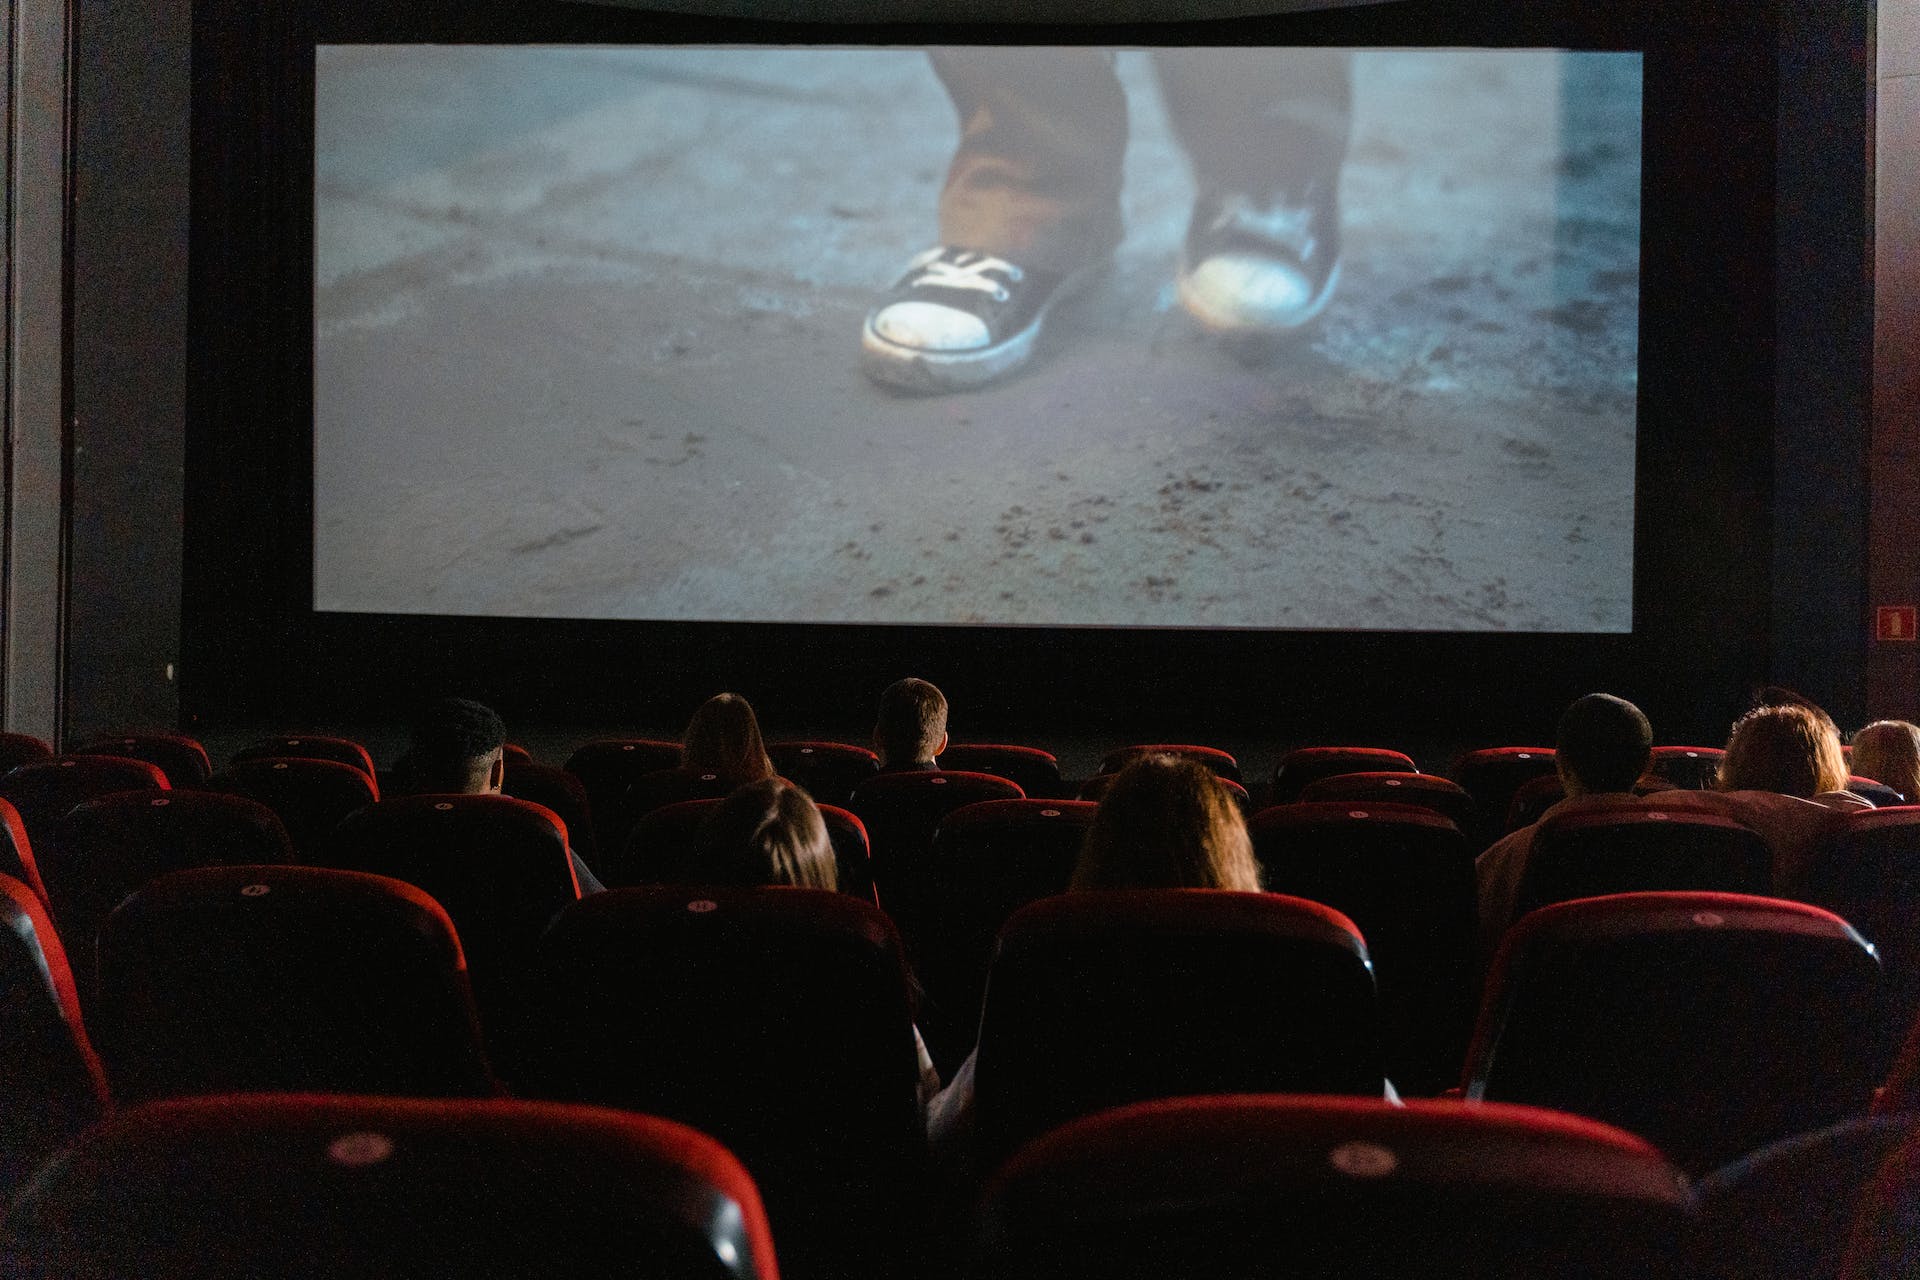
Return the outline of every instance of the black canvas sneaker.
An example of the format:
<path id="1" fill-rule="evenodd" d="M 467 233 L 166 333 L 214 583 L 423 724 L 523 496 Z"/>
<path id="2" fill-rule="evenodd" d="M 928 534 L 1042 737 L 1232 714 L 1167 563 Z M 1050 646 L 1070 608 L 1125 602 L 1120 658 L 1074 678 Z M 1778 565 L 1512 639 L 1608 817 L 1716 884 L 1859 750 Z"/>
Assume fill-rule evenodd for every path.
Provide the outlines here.
<path id="1" fill-rule="evenodd" d="M 1229 337 L 1259 337 L 1284 333 L 1307 324 L 1323 310 L 1338 282 L 1340 250 L 1338 206 L 1332 183 L 1312 183 L 1300 203 L 1258 201 L 1242 193 L 1205 193 L 1197 202 L 1182 253 L 1176 289 L 1184 308 L 1207 330 Z"/>
<path id="2" fill-rule="evenodd" d="M 920 391 L 948 391 L 977 387 L 1010 374 L 1029 360 L 1050 307 L 1084 286 L 1091 272 L 1063 274 L 1021 267 L 996 256 L 948 245 L 922 251 L 867 315 L 862 332 L 862 367 L 871 378 L 888 385 Z"/>

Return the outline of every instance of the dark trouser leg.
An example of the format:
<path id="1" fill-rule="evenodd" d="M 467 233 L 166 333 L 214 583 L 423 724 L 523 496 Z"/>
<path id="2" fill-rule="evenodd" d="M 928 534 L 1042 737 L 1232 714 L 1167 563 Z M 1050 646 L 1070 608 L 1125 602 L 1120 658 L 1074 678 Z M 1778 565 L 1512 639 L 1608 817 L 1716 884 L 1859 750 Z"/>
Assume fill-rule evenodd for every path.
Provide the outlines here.
<path id="1" fill-rule="evenodd" d="M 983 250 L 1031 267 L 1068 272 L 1109 255 L 1120 238 L 1119 194 L 1127 128 L 1125 99 L 1107 50 L 975 48 L 931 50 L 930 58 L 958 110 L 962 135 L 939 202 L 942 243 Z"/>
<path id="2" fill-rule="evenodd" d="M 1313 182 L 1336 183 L 1348 144 L 1351 116 L 1351 54 L 1336 49 L 1234 49 L 1162 49 L 1154 53 L 1154 62 L 1172 125 L 1189 155 L 1199 189 L 1291 203 L 1302 201 Z"/>

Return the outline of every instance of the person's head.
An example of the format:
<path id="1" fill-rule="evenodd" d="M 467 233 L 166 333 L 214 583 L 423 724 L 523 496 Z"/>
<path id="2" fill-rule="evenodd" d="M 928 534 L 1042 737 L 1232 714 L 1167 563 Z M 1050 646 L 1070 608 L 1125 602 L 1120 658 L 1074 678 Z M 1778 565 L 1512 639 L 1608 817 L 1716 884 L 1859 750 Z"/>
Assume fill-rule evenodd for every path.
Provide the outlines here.
<path id="1" fill-rule="evenodd" d="M 696 841 L 703 880 L 730 885 L 779 885 L 834 890 L 838 883 L 836 859 L 821 813 L 806 792 L 782 779 L 771 777 L 735 788 L 704 821 Z"/>
<path id="2" fill-rule="evenodd" d="M 882 693 L 873 736 L 873 748 L 885 764 L 907 764 L 931 761 L 947 746 L 948 701 L 937 687 L 924 679 L 906 678 L 891 685 Z"/>
<path id="3" fill-rule="evenodd" d="M 774 776 L 775 772 L 765 750 L 756 716 L 746 699 L 736 694 L 722 693 L 711 698 L 696 711 L 688 725 L 683 743 L 682 764 L 686 767 L 715 773 L 736 783 L 757 781 Z"/>
<path id="4" fill-rule="evenodd" d="M 503 720 L 494 710 L 478 702 L 459 698 L 444 698 L 430 704 L 414 721 L 406 763 L 407 782 L 418 792 L 479 794 L 499 791 L 504 777 L 503 747 L 506 735 Z"/>
<path id="5" fill-rule="evenodd" d="M 1905 721 L 1883 720 L 1869 725 L 1855 733 L 1852 744 L 1851 773 L 1879 782 L 1895 790 L 1909 803 L 1920 803 L 1920 726 Z"/>
<path id="6" fill-rule="evenodd" d="M 1074 890 L 1136 888 L 1208 888 L 1259 891 L 1259 874 L 1246 826 L 1231 795 L 1211 771 L 1195 761 L 1168 755 L 1145 755 L 1127 764 L 1114 778 L 1101 799 L 1086 836 L 1070 884 Z"/>
<path id="7" fill-rule="evenodd" d="M 1609 694 L 1593 693 L 1576 700 L 1563 713 L 1556 728 L 1556 766 L 1568 796 L 1630 792 L 1638 779 L 1645 773 L 1651 761 L 1652 731 L 1646 716 L 1632 703 Z"/>
<path id="8" fill-rule="evenodd" d="M 1733 726 L 1716 782 L 1721 790 L 1763 790 L 1804 797 L 1846 789 L 1849 773 L 1834 722 L 1823 712 L 1811 706 L 1797 704 L 1759 707 L 1745 714 Z"/>

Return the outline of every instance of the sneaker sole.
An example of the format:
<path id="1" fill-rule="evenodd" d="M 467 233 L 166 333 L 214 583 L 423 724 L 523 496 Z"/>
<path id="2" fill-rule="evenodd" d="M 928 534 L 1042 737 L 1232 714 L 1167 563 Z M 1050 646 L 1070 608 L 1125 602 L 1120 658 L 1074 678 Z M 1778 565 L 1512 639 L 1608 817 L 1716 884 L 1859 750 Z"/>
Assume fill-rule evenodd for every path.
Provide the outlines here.
<path id="1" fill-rule="evenodd" d="M 1208 302 L 1192 292 L 1189 273 L 1183 269 L 1177 276 L 1177 293 L 1182 306 L 1194 320 L 1210 333 L 1229 338 L 1259 338 L 1283 335 L 1302 328 L 1318 317 L 1333 296 L 1340 277 L 1342 262 L 1336 261 L 1320 291 L 1294 318 L 1285 323 L 1268 325 L 1254 325 L 1214 309 Z"/>
<path id="2" fill-rule="evenodd" d="M 1085 291 L 1097 276 L 1098 268 L 1086 268 L 1067 277 L 1025 327 L 992 346 L 955 352 L 926 351 L 894 343 L 875 331 L 871 315 L 862 325 L 861 368 L 874 381 L 899 389 L 932 393 L 974 389 L 1006 377 L 1025 365 L 1034 353 L 1044 321 L 1055 307 Z"/>

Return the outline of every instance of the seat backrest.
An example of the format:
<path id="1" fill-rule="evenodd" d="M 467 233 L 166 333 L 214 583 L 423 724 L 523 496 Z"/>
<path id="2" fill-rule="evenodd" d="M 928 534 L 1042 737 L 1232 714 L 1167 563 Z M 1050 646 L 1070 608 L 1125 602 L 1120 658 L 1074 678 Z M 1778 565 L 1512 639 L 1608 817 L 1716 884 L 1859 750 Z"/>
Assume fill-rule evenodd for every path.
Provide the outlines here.
<path id="1" fill-rule="evenodd" d="M 1733 1280 L 1836 1280 L 1862 1192 L 1886 1158 L 1905 1141 L 1920 1133 L 1920 1119 L 1910 1115 L 1852 1119 L 1828 1128 L 1786 1138 L 1710 1174 L 1694 1186 L 1700 1217 L 1695 1254 L 1700 1264 L 1699 1274 Z"/>
<path id="2" fill-rule="evenodd" d="M 1851 776 L 1845 789 L 1868 801 L 1876 807 L 1890 807 L 1901 806 L 1912 802 L 1913 798 L 1906 797 L 1891 787 L 1875 780 L 1858 776 Z"/>
<path id="3" fill-rule="evenodd" d="M 1189 1094 L 1277 1091 L 1378 1094 L 1383 1084 L 1374 984 L 1365 943 L 1350 921 L 1329 907 L 1279 895 L 1211 890 L 1122 890 L 1070 893 L 1032 904 L 1014 915 L 1001 932 L 988 980 L 976 1066 L 976 1116 L 982 1154 L 991 1161 L 1056 1123 L 1121 1103 Z"/>
<path id="4" fill-rule="evenodd" d="M 1086 780 L 1077 790 L 1075 799 L 1096 803 L 1104 798 L 1118 777 L 1118 773 L 1103 773 Z M 1252 813 L 1252 800 L 1247 788 L 1241 783 L 1225 777 L 1218 777 L 1218 782 L 1240 810 L 1243 816 Z"/>
<path id="5" fill-rule="evenodd" d="M 528 1088 L 542 1096 L 607 1104 L 674 1117 L 715 1134 L 756 1168 L 769 1162 L 893 1167 L 919 1150 L 917 1079 L 906 970 L 897 934 L 884 914 L 850 895 L 792 888 L 625 888 L 587 897 L 566 909 L 543 941 L 536 985 L 542 1032 Z"/>
<path id="6" fill-rule="evenodd" d="M 165 774 L 151 763 L 120 757 L 94 755 L 90 756 L 63 756 L 18 766 L 0 778 L 0 799 L 11 804 L 18 814 L 28 842 L 35 850 L 51 841 L 55 824 L 78 804 L 112 792 L 169 788 Z"/>
<path id="7" fill-rule="evenodd" d="M 767 743 L 767 753 L 778 774 L 804 789 L 818 803 L 844 805 L 858 784 L 876 773 L 879 768 L 879 757 L 869 748 L 839 742 L 808 739 Z"/>
<path id="8" fill-rule="evenodd" d="M 1366 939 L 1379 991 L 1383 1048 L 1389 1076 L 1403 1093 L 1434 1093 L 1457 1083 L 1477 1002 L 1477 912 L 1474 864 L 1464 836 L 1452 822 L 1426 808 L 1398 805 L 1302 802 L 1262 810 L 1249 825 L 1266 889 L 1329 905 L 1354 922 Z"/>
<path id="9" fill-rule="evenodd" d="M 312 867 L 252 866 L 181 871 L 151 881 L 114 911 L 101 930 L 94 1030 L 115 1096 L 122 1101 L 244 1090 L 282 1090 L 434 1096 L 480 1096 L 496 1090 L 481 1045 L 459 942 L 447 914 L 422 890 L 386 877 Z"/>
<path id="10" fill-rule="evenodd" d="M 1763 838 L 1747 827 L 1717 814 L 1661 808 L 1656 795 L 1639 807 L 1562 813 L 1544 821 L 1536 831 L 1517 895 L 1515 918 L 1543 906 L 1575 899 L 1630 892 L 1697 891 L 1766 895 L 1772 891 L 1772 855 Z"/>
<path id="11" fill-rule="evenodd" d="M 695 799 L 723 798 L 735 788 L 736 782 L 715 771 L 682 767 L 677 767 L 644 775 L 635 781 L 618 803 L 607 829 L 620 833 L 623 843 L 638 822 L 655 809 Z"/>
<path id="12" fill-rule="evenodd" d="M 1516 792 L 1530 780 L 1556 773 L 1556 754 L 1553 748 L 1516 746 L 1479 749 L 1463 753 L 1454 763 L 1452 778 L 1473 796 L 1480 819 L 1479 831 L 1468 832 L 1471 844 L 1484 845 L 1502 834 L 1506 817 Z"/>
<path id="13" fill-rule="evenodd" d="M 1463 830 L 1469 829 L 1476 818 L 1472 797 L 1456 783 L 1436 775 L 1387 771 L 1333 774 L 1312 782 L 1302 789 L 1297 799 L 1303 803 L 1376 804 L 1382 803 L 1417 806 L 1433 811 Z"/>
<path id="14" fill-rule="evenodd" d="M 324 866 L 326 845 L 334 830 L 348 815 L 378 800 L 378 792 L 372 774 L 340 762 L 313 758 L 256 757 L 237 761 L 209 781 L 210 789 L 249 798 L 273 810 L 285 828 L 297 856 L 301 861 Z"/>
<path id="15" fill-rule="evenodd" d="M 1649 772 L 1672 783 L 1676 787 L 1684 789 L 1711 789 L 1715 784 L 1719 767 L 1725 755 L 1724 749 L 1711 747 L 1671 745 L 1652 748 Z"/>
<path id="16" fill-rule="evenodd" d="M 584 784 L 574 775 L 558 767 L 508 759 L 503 770 L 502 794 L 539 805 L 553 812 L 564 823 L 572 849 L 591 867 L 598 871 L 596 834 L 590 804 Z"/>
<path id="17" fill-rule="evenodd" d="M 122 1113 L 85 1135 L 14 1208 L 0 1230 L 0 1261 L 20 1280 L 120 1276 L 167 1280 L 227 1280 L 271 1276 L 294 1280 L 403 1276 L 418 1280 L 536 1280 L 560 1274 L 594 1280 L 643 1275 L 722 1280 L 775 1280 L 771 1237 L 757 1191 L 739 1162 L 713 1139 L 669 1121 L 594 1108 L 507 1100 L 457 1101 L 302 1095 L 242 1095 L 157 1102 Z"/>
<path id="18" fill-rule="evenodd" d="M 594 868 L 602 881 L 609 888 L 665 884 L 697 884 L 706 881 L 694 853 L 700 828 L 721 801 L 718 797 L 672 803 L 650 811 L 636 823 L 620 856 L 603 859 L 606 865 Z M 872 901 L 874 894 L 865 827 L 853 813 L 833 805 L 817 804 L 836 858 L 839 890 Z"/>
<path id="19" fill-rule="evenodd" d="M 1700 1174 L 1792 1133 L 1814 1129 L 1865 1111 L 1877 1081 L 1870 1047 L 1880 993 L 1880 969 L 1868 945 L 1840 918 L 1817 908 L 1773 899 L 1713 893 L 1635 893 L 1561 903 L 1533 913 L 1507 932 L 1488 982 L 1467 1070 L 1467 1096 L 1556 1107 L 1605 1120 L 1649 1138 L 1690 1174 Z"/>
<path id="20" fill-rule="evenodd" d="M 105 1082 L 82 1022 L 81 1007 L 63 946 L 38 895 L 17 879 L 0 874 L 0 1018 L 0 1205 L 39 1163 L 103 1111 L 107 1098 Z"/>
<path id="21" fill-rule="evenodd" d="M 1116 773 L 1133 760 L 1144 755 L 1171 755 L 1192 760 L 1203 765 L 1220 777 L 1236 782 L 1242 782 L 1241 770 L 1235 757 L 1222 749 L 1190 743 L 1146 743 L 1121 747 L 1107 753 L 1100 762 L 1099 773 L 1104 774 Z"/>
<path id="22" fill-rule="evenodd" d="M 205 785 L 212 772 L 207 752 L 196 739 L 184 735 L 163 733 L 107 735 L 74 750 L 76 754 L 100 754 L 147 761 L 162 770 L 172 788 L 197 788 Z"/>
<path id="23" fill-rule="evenodd" d="M 1551 807 L 1567 798 L 1564 783 L 1556 772 L 1535 777 L 1522 784 L 1513 794 L 1506 811 L 1503 832 L 1511 832 L 1538 822 Z"/>
<path id="24" fill-rule="evenodd" d="M 1019 785 L 1029 798 L 1061 797 L 1063 785 L 1058 759 L 1050 752 L 1029 746 L 985 743 L 948 744 L 940 754 L 939 762 L 943 769 L 983 773 L 1005 778 Z"/>
<path id="25" fill-rule="evenodd" d="M 1402 752 L 1387 749 L 1345 746 L 1324 746 L 1295 749 L 1284 754 L 1276 764 L 1271 786 L 1270 804 L 1283 804 L 1298 800 L 1306 786 L 1323 778 L 1350 773 L 1399 772 L 1413 775 L 1419 771 L 1413 760 Z"/>
<path id="26" fill-rule="evenodd" d="M 1816 853 L 1794 896 L 1842 916 L 1876 947 L 1885 975 L 1885 996 L 1877 1039 L 1880 1061 L 1890 1065 L 1908 1031 L 1920 1017 L 1920 940 L 1913 923 L 1920 915 L 1920 805 L 1850 813 L 1838 822 Z"/>
<path id="27" fill-rule="evenodd" d="M 43 902 L 47 902 L 47 892 L 37 864 L 38 860 L 18 810 L 4 798 L 0 798 L 0 875 L 7 875 L 27 885 Z"/>
<path id="28" fill-rule="evenodd" d="M 991 775 L 945 770 L 883 772 L 857 786 L 847 807 L 865 823 L 870 841 L 874 880 L 888 911 L 914 909 L 905 899 L 907 879 L 896 871 L 926 854 L 938 825 L 946 815 L 969 804 L 992 800 L 1025 798 L 1016 783 Z"/>
<path id="29" fill-rule="evenodd" d="M 77 975 L 84 999 L 92 994 L 94 979 L 92 962 L 100 926 L 119 903 L 151 879 L 168 872 L 213 866 L 286 864 L 293 861 L 291 845 L 281 822 L 268 807 L 242 797 L 205 791 L 167 790 L 117 792 L 82 803 L 60 820 L 40 861 L 50 909 L 60 929 L 83 959 Z"/>
<path id="30" fill-rule="evenodd" d="M 354 740 L 332 735 L 294 733 L 261 739 L 234 753 L 229 763 L 267 759 L 305 759 L 330 761 L 356 768 L 372 779 L 375 775 L 375 767 L 370 754 L 362 744 Z"/>
<path id="31" fill-rule="evenodd" d="M 1064 1125 L 1029 1144 L 1002 1167 L 987 1188 L 980 1212 L 974 1274 L 993 1277 L 1073 1275 L 1128 1280 L 1181 1276 L 1409 1277 L 1418 1280 L 1496 1277 L 1502 1280 L 1680 1280 L 1690 1205 L 1679 1178 L 1655 1150 L 1629 1134 L 1575 1117 L 1530 1108 L 1314 1097 L 1267 1095 L 1176 1099 L 1124 1107 Z"/>
<path id="32" fill-rule="evenodd" d="M 595 840 L 597 849 L 617 849 L 621 846 L 614 836 L 622 800 L 634 782 L 646 774 L 679 766 L 683 749 L 678 742 L 637 738 L 602 738 L 584 743 L 569 756 L 563 767 L 581 781 L 586 791 L 590 810 L 596 823 Z"/>
<path id="33" fill-rule="evenodd" d="M 9 732 L 0 732 L 0 775 L 21 764 L 52 758 L 54 753 L 46 742 L 32 735 Z"/>

